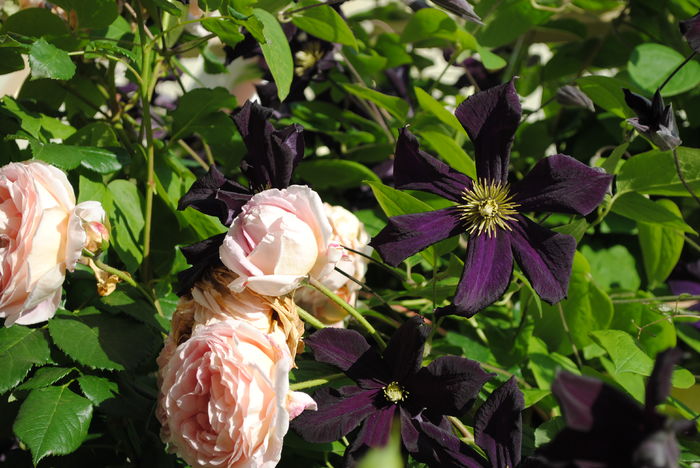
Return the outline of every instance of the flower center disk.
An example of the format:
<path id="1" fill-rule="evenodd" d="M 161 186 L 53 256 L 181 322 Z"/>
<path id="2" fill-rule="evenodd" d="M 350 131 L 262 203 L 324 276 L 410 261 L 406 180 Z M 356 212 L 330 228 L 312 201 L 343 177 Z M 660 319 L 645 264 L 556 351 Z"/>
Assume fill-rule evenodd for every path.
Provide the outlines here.
<path id="1" fill-rule="evenodd" d="M 383 388 L 383 392 L 386 399 L 391 403 L 396 404 L 404 400 L 408 397 L 408 393 L 399 383 L 394 381 L 389 384 Z"/>
<path id="2" fill-rule="evenodd" d="M 497 229 L 503 229 L 509 231 L 513 230 L 507 221 L 516 221 L 513 215 L 517 214 L 516 208 L 520 205 L 511 201 L 514 196 L 510 194 L 509 185 L 496 181 L 481 180 L 475 181 L 471 189 L 465 189 L 462 195 L 463 203 L 456 206 L 460 211 L 460 218 L 463 222 L 468 233 L 474 235 L 480 235 L 486 232 L 489 237 L 495 236 Z"/>

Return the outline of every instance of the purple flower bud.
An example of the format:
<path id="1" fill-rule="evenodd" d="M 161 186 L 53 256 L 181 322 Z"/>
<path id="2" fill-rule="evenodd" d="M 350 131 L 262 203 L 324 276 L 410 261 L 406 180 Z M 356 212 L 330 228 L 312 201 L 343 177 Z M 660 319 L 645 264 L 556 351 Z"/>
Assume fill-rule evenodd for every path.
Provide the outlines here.
<path id="1" fill-rule="evenodd" d="M 700 52 L 700 12 L 691 18 L 680 22 L 679 24 L 680 30 L 684 37 L 688 42 L 689 46 L 696 52 Z"/>
<path id="2" fill-rule="evenodd" d="M 596 111 L 594 105 L 590 98 L 577 87 L 569 85 L 565 85 L 558 89 L 555 96 L 557 102 L 564 106 L 579 107 L 586 108 L 592 112 Z"/>

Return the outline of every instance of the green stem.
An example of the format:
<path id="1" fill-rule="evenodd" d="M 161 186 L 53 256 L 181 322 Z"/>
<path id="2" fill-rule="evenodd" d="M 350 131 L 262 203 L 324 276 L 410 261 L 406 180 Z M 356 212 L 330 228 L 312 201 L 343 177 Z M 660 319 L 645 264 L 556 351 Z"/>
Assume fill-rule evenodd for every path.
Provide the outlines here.
<path id="1" fill-rule="evenodd" d="M 564 312 L 564 311 L 560 301 L 557 305 L 563 327 L 571 343 L 572 349 L 575 357 L 578 364 L 579 369 L 583 369 L 583 365 L 577 346 L 574 341 L 573 336 L 570 331 Z"/>
<path id="2" fill-rule="evenodd" d="M 664 302 L 700 300 L 700 295 L 694 295 L 680 294 L 682 295 L 670 296 L 659 296 L 647 298 L 621 299 L 612 299 L 613 304 L 636 303 L 661 302 Z"/>
<path id="3" fill-rule="evenodd" d="M 317 329 L 325 328 L 325 325 L 307 311 L 297 305 L 296 309 L 299 316 L 302 320 Z"/>
<path id="4" fill-rule="evenodd" d="M 386 346 L 386 344 L 377 331 L 358 311 L 341 298 L 335 294 L 317 280 L 311 277 L 309 279 L 309 285 L 319 291 L 344 310 L 361 324 L 373 338 L 382 351 Z"/>
<path id="5" fill-rule="evenodd" d="M 314 379 L 290 384 L 289 389 L 295 391 L 303 389 L 310 388 L 323 385 L 328 383 L 339 378 L 345 377 L 345 373 L 337 373 L 328 375 L 322 378 Z"/>
<path id="6" fill-rule="evenodd" d="M 682 63 L 678 65 L 659 87 L 656 91 L 660 93 L 661 91 L 666 85 L 676 74 L 679 71 L 695 56 L 696 52 L 694 50 Z"/>
<path id="7" fill-rule="evenodd" d="M 700 252 L 700 245 L 693 240 L 686 234 L 684 237 L 686 242 L 689 245 L 699 252 Z"/>
<path id="8" fill-rule="evenodd" d="M 155 302 L 153 296 L 135 281 L 128 273 L 121 270 L 115 268 L 104 263 L 100 260 L 96 258 L 93 258 L 93 261 L 98 268 L 107 272 L 108 273 L 116 276 L 131 286 L 135 288 L 146 298 L 151 302 Z"/>
<path id="9" fill-rule="evenodd" d="M 678 156 L 676 148 L 673 148 L 672 152 L 675 166 L 678 177 L 684 187 L 694 200 L 700 205 L 700 199 L 695 194 L 689 184 L 686 180 L 682 172 L 682 170 Z"/>

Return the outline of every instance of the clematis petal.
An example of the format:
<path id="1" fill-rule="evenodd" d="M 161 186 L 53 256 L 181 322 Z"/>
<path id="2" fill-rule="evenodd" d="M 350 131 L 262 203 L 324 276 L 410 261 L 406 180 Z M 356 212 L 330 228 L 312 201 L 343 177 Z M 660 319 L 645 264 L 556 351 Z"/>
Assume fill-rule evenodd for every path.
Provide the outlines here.
<path id="1" fill-rule="evenodd" d="M 338 390 L 326 387 L 314 393 L 313 398 L 318 404 L 318 411 L 306 411 L 291 421 L 291 427 L 308 442 L 321 443 L 331 442 L 339 439 L 361 424 L 367 417 L 378 411 L 374 403 L 378 390 L 364 390 L 357 387 L 344 387 Z"/>
<path id="2" fill-rule="evenodd" d="M 186 247 L 182 247 L 181 250 L 187 261 L 192 267 L 178 273 L 178 288 L 177 295 L 183 295 L 189 293 L 197 280 L 207 271 L 211 268 L 221 265 L 219 257 L 219 248 L 223 241 L 225 234 L 221 233 L 205 240 Z"/>
<path id="3" fill-rule="evenodd" d="M 391 404 L 369 415 L 356 438 L 364 445 L 371 447 L 382 447 L 387 445 L 397 406 Z"/>
<path id="4" fill-rule="evenodd" d="M 513 202 L 520 204 L 519 210 L 525 212 L 533 211 L 538 212 L 556 212 L 586 215 L 593 211 L 602 201 L 609 188 L 613 176 L 588 166 L 567 155 L 558 154 L 540 160 L 526 176 L 523 180 L 513 185 L 511 191 L 514 195 Z"/>
<path id="5" fill-rule="evenodd" d="M 402 381 L 407 377 L 417 372 L 421 365 L 423 354 L 424 345 L 430 331 L 430 327 L 425 324 L 423 318 L 419 316 L 414 316 L 402 324 L 399 328 L 392 336 L 387 347 L 383 353 L 384 360 L 388 368 L 391 369 L 391 381 Z"/>
<path id="6" fill-rule="evenodd" d="M 474 10 L 473 6 L 464 0 L 435 0 L 434 3 L 446 10 L 478 24 L 484 24 Z"/>
<path id="7" fill-rule="evenodd" d="M 395 188 L 427 191 L 453 201 L 461 201 L 461 195 L 465 188 L 471 188 L 472 182 L 469 177 L 453 169 L 446 164 L 432 156 L 420 150 L 416 137 L 405 127 L 400 130 L 395 152 L 394 167 Z"/>
<path id="8" fill-rule="evenodd" d="M 475 441 L 487 454 L 492 466 L 496 468 L 516 467 L 520 463 L 522 438 L 522 412 L 524 408 L 524 397 L 513 377 L 492 393 L 476 413 L 474 426 L 475 436 Z"/>
<path id="9" fill-rule="evenodd" d="M 645 408 L 648 412 L 653 413 L 656 406 L 664 402 L 670 393 L 671 385 L 671 377 L 674 365 L 679 362 L 683 354 L 681 349 L 677 348 L 671 348 L 657 354 L 655 364 L 652 373 L 647 382 L 645 401 Z"/>
<path id="10" fill-rule="evenodd" d="M 272 114 L 272 110 L 251 102 L 247 100 L 243 107 L 234 115 L 234 119 L 248 151 L 241 165 L 243 171 L 250 183 L 251 188 L 256 191 L 272 188 L 286 188 L 290 183 L 292 172 L 303 156 L 304 147 L 303 130 L 300 125 L 293 125 L 277 131 L 268 120 Z"/>
<path id="11" fill-rule="evenodd" d="M 696 52 L 700 52 L 700 12 L 694 16 L 686 20 L 680 21 L 679 25 L 681 33 L 684 37 L 688 43 L 691 48 Z"/>
<path id="12" fill-rule="evenodd" d="M 439 316 L 452 314 L 470 317 L 497 300 L 507 289 L 511 277 L 513 266 L 513 261 L 510 236 L 502 231 L 490 238 L 486 233 L 470 239 L 467 248 L 467 254 L 464 270 L 457 288 L 457 292 L 452 305 L 437 309 L 435 313 Z"/>
<path id="13" fill-rule="evenodd" d="M 463 232 L 463 227 L 459 217 L 459 213 L 453 206 L 434 211 L 396 216 L 390 218 L 386 227 L 376 236 L 371 240 L 370 245 L 377 250 L 386 263 L 396 266 L 407 258 L 433 244 Z"/>
<path id="14" fill-rule="evenodd" d="M 521 109 L 519 99 L 512 80 L 507 83 L 494 87 L 471 96 L 457 107 L 455 114 L 469 135 L 474 145 L 476 169 L 479 179 L 483 178 L 492 181 L 499 181 L 505 183 L 507 179 L 510 151 L 516 130 L 520 121 Z"/>
<path id="15" fill-rule="evenodd" d="M 370 346 L 366 339 L 358 332 L 353 330 L 334 328 L 329 327 L 316 331 L 305 340 L 305 344 L 313 351 L 316 360 L 336 366 L 347 374 L 350 378 L 360 381 L 367 379 L 374 380 L 389 376 L 378 352 Z"/>
<path id="16" fill-rule="evenodd" d="M 537 224 L 522 216 L 517 216 L 517 222 L 510 224 L 513 228 L 511 235 L 511 241 L 515 258 L 537 293 L 542 299 L 550 303 L 558 302 L 566 297 L 576 245 L 576 240 L 570 235 L 556 233 Z"/>
<path id="17" fill-rule="evenodd" d="M 423 406 L 432 414 L 460 416 L 466 412 L 473 403 L 485 382 L 489 380 L 493 375 L 484 371 L 478 362 L 461 357 L 453 356 L 443 356 L 434 360 L 427 366 L 419 370 L 406 386 L 412 401 L 417 401 L 419 405 Z"/>
<path id="18" fill-rule="evenodd" d="M 226 178 L 218 168 L 212 165 L 206 175 L 195 181 L 188 191 L 179 201 L 177 210 L 183 210 L 190 206 L 205 214 L 218 217 L 223 225 L 230 225 L 234 218 L 240 211 L 242 206 L 249 200 L 252 195 L 249 190 L 236 182 Z"/>
<path id="19" fill-rule="evenodd" d="M 453 434 L 419 417 L 411 417 L 409 413 L 402 409 L 401 414 L 401 430 L 402 440 L 408 452 L 417 460 L 430 466 L 445 468 L 484 468 L 485 464 L 480 463 L 481 458 L 475 451 L 462 442 Z"/>

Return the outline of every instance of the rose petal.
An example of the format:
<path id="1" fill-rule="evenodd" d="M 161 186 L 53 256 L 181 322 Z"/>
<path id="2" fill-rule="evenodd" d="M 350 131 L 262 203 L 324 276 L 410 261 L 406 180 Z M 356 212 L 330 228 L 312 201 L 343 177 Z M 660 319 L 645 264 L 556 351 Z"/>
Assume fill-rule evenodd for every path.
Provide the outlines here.
<path id="1" fill-rule="evenodd" d="M 454 113 L 464 127 L 474 144 L 476 169 L 479 179 L 483 178 L 492 181 L 506 182 L 507 178 L 510 152 L 515 133 L 520 121 L 521 109 L 519 99 L 512 80 L 507 83 L 489 89 L 473 95 L 459 105 Z"/>
<path id="2" fill-rule="evenodd" d="M 510 281 L 513 267 L 513 261 L 510 238 L 505 231 L 499 231 L 493 238 L 485 234 L 470 238 L 467 248 L 467 255 L 463 272 L 452 305 L 435 310 L 439 316 L 453 314 L 470 317 L 495 301 L 505 292 Z"/>
<path id="3" fill-rule="evenodd" d="M 463 227 L 458 212 L 452 207 L 434 211 L 396 216 L 390 218 L 386 227 L 371 240 L 370 245 L 377 250 L 386 263 L 396 266 L 407 258 L 433 244 L 463 232 Z"/>
<path id="4" fill-rule="evenodd" d="M 517 216 L 517 222 L 512 224 L 511 242 L 515 258 L 537 293 L 541 298 L 550 303 L 558 302 L 566 297 L 576 245 L 575 239 L 571 236 L 554 232 L 544 228 L 522 216 Z"/>
<path id="5" fill-rule="evenodd" d="M 430 155 L 420 150 L 416 137 L 405 127 L 400 130 L 395 152 L 394 167 L 395 188 L 419 190 L 430 192 L 453 201 L 460 201 L 462 192 L 467 188 L 471 188 L 473 182 L 467 176 L 457 171 Z"/>
<path id="6" fill-rule="evenodd" d="M 592 168 L 566 155 L 558 154 L 540 160 L 527 175 L 524 179 L 513 185 L 511 191 L 514 195 L 513 202 L 520 204 L 519 211 L 526 212 L 532 211 L 539 212 L 556 212 L 586 215 L 593 211 L 602 201 L 610 186 L 613 176 Z"/>

